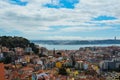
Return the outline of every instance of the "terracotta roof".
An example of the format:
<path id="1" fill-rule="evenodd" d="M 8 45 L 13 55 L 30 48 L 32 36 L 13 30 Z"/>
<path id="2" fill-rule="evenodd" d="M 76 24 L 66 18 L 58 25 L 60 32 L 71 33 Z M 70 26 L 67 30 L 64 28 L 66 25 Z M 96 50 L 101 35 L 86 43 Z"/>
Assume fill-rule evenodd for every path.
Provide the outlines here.
<path id="1" fill-rule="evenodd" d="M 39 70 L 37 73 L 39 74 L 45 72 L 43 70 Z"/>
<path id="2" fill-rule="evenodd" d="M 30 67 L 24 67 L 20 70 L 25 70 L 23 71 L 29 70 L 34 71 L 34 69 Z"/>

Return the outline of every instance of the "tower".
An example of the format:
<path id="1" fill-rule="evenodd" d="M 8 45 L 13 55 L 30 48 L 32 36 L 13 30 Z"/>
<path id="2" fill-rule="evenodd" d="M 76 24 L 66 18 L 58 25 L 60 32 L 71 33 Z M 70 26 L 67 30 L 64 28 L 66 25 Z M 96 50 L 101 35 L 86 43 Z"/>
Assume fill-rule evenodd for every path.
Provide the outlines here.
<path id="1" fill-rule="evenodd" d="M 115 35 L 114 40 L 116 40 L 116 36 Z"/>
<path id="2" fill-rule="evenodd" d="M 57 55 L 55 53 L 55 47 L 53 50 L 53 56 Z"/>

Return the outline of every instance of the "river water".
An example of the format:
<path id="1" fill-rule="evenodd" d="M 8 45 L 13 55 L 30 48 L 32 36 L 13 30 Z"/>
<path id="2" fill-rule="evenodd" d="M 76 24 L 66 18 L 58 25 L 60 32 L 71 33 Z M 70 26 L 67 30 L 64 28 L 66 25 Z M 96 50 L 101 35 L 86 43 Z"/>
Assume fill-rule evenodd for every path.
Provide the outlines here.
<path id="1" fill-rule="evenodd" d="M 120 46 L 120 44 L 96 44 L 90 45 L 92 44 L 88 45 L 55 45 L 41 44 L 36 44 L 39 45 L 41 47 L 46 47 L 47 49 L 52 50 L 55 48 L 57 50 L 78 50 L 79 48 L 86 47 L 101 47 L 114 46 Z"/>

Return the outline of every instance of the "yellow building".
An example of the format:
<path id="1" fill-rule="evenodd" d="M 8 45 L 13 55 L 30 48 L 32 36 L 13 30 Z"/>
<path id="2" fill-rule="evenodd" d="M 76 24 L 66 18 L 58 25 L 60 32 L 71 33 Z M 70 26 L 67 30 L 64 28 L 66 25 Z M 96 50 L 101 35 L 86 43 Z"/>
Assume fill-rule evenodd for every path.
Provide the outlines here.
<path id="1" fill-rule="evenodd" d="M 61 68 L 62 67 L 62 63 L 60 62 L 56 62 L 56 66 L 57 68 Z"/>
<path id="2" fill-rule="evenodd" d="M 30 61 L 30 56 L 25 56 L 25 61 L 29 63 Z"/>

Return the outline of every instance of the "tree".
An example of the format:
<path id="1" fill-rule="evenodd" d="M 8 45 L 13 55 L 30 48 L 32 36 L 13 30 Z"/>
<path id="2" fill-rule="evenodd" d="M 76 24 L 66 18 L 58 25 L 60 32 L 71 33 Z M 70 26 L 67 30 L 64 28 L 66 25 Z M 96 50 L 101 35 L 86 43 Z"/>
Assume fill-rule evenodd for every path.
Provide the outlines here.
<path id="1" fill-rule="evenodd" d="M 21 37 L 13 36 L 15 37 L 9 36 L 0 36 L 0 45 L 8 47 L 10 49 L 14 49 L 12 48 L 19 47 L 24 48 L 28 46 L 29 44 L 31 48 L 32 46 L 32 50 L 36 53 L 38 53 L 38 51 L 39 51 L 35 44 L 30 42 L 28 39 Z"/>

